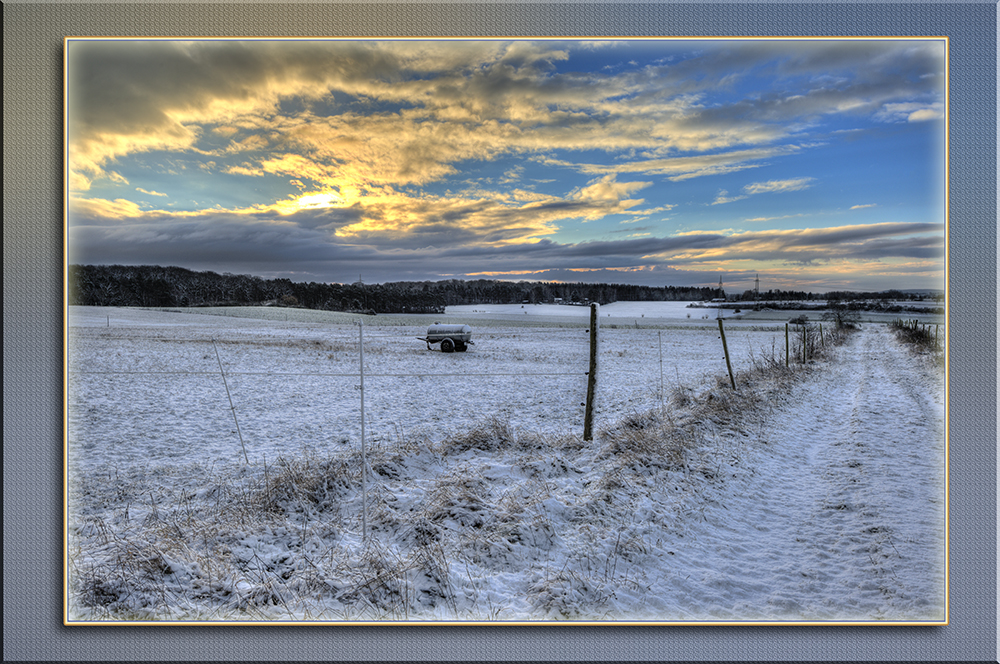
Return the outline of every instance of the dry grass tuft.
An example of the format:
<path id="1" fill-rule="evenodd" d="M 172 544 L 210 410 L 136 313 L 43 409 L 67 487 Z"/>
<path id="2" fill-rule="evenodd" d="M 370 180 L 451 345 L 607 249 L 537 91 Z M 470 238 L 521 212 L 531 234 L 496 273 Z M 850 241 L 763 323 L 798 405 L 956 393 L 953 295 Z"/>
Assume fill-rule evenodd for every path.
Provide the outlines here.
<path id="1" fill-rule="evenodd" d="M 441 445 L 442 453 L 446 455 L 456 454 L 472 450 L 487 452 L 496 452 L 502 449 L 512 448 L 516 443 L 516 438 L 514 430 L 507 416 L 493 414 L 467 431 L 449 436 Z"/>
<path id="2" fill-rule="evenodd" d="M 430 522 L 437 524 L 478 528 L 483 527 L 485 514 L 491 498 L 488 483 L 481 478 L 468 476 L 462 473 L 441 479 L 428 496 L 427 514 Z"/>
<path id="3" fill-rule="evenodd" d="M 633 417 L 600 432 L 601 446 L 596 456 L 596 460 L 616 459 L 618 464 L 635 468 L 652 468 L 670 470 L 679 468 L 683 464 L 684 450 L 693 442 L 690 432 L 663 417 L 663 410 L 651 410 L 641 418 Z"/>
<path id="4" fill-rule="evenodd" d="M 265 509 L 274 512 L 324 512 L 338 509 L 341 502 L 360 486 L 360 464 L 351 464 L 349 459 L 341 458 L 318 459 L 310 455 L 288 461 L 281 459 L 273 472 L 269 474 L 264 486 L 255 492 L 256 502 L 262 502 Z"/>

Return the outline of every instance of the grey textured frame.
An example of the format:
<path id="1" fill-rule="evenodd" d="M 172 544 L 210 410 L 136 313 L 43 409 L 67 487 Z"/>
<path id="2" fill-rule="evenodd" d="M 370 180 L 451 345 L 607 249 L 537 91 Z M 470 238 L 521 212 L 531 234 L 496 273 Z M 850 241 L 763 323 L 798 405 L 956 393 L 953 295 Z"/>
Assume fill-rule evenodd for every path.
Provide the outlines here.
<path id="1" fill-rule="evenodd" d="M 675 4 L 341 4 L 63 4 L 7 2 L 4 14 L 4 473 L 4 659 L 35 660 L 293 660 L 297 659 L 402 660 L 602 659 L 607 660 L 996 660 L 996 272 L 996 68 L 997 6 L 991 2 L 964 3 L 846 4 L 687 3 Z M 951 624 L 946 627 L 502 627 L 62 627 L 62 286 L 62 63 L 63 37 L 70 35 L 340 35 L 373 36 L 412 35 L 608 35 L 947 35 L 950 39 L 951 86 L 950 175 L 950 320 Z"/>

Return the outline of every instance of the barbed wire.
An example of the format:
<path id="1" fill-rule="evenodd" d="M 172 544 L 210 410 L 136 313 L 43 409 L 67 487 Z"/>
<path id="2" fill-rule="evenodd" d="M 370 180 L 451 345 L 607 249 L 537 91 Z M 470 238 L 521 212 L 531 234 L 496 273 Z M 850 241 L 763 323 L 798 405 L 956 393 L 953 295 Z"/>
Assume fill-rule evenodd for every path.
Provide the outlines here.
<path id="1" fill-rule="evenodd" d="M 184 343 L 211 343 L 211 337 L 197 337 L 183 338 L 162 336 L 162 332 L 155 332 L 150 335 L 116 336 L 115 340 L 157 341 Z M 297 342 L 334 341 L 357 346 L 356 338 L 348 335 L 338 336 L 284 337 L 286 345 L 293 345 Z M 272 343 L 281 343 L 277 337 L 256 335 L 248 333 L 242 336 L 226 339 L 215 339 L 220 343 L 235 343 L 255 340 L 266 341 Z M 371 334 L 365 333 L 365 340 L 374 339 L 386 339 L 405 340 L 410 339 L 408 335 L 404 336 L 389 334 Z M 73 326 L 70 330 L 93 329 L 105 330 L 110 329 L 122 330 L 127 329 L 133 330 L 137 328 L 106 328 L 102 326 Z M 516 336 L 525 332 L 496 332 L 490 331 L 487 338 L 509 336 Z M 644 331 L 655 331 L 655 328 L 644 328 L 637 328 Z M 564 330 L 570 328 L 554 327 L 546 329 Z M 419 340 L 423 337 L 413 337 Z M 635 329 L 628 325 L 629 329 Z M 580 338 L 586 339 L 586 335 Z M 480 333 L 479 337 L 485 336 Z"/>
<path id="2" fill-rule="evenodd" d="M 458 373 L 454 372 L 436 373 L 370 373 L 366 371 L 364 377 L 437 377 L 441 376 L 462 377 L 556 376 L 571 376 L 586 375 L 586 372 L 529 373 L 522 372 L 500 373 Z M 220 371 L 85 371 L 69 370 L 67 373 L 85 375 L 220 375 Z M 225 374 L 231 376 L 300 376 L 323 377 L 360 377 L 360 373 L 270 372 L 242 372 L 226 371 Z"/>

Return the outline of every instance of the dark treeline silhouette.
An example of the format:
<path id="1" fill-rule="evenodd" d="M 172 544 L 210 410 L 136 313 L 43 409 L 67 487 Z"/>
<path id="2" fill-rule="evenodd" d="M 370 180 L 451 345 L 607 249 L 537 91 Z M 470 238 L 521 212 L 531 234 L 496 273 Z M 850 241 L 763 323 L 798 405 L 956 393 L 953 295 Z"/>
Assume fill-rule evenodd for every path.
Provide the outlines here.
<path id="1" fill-rule="evenodd" d="M 70 265 L 69 270 L 69 305 L 163 307 L 256 305 L 297 306 L 312 309 L 372 313 L 442 313 L 446 306 L 466 304 L 569 303 L 632 301 L 706 301 L 722 296 L 717 287 L 659 287 L 624 284 L 610 284 L 479 280 L 403 281 L 380 284 L 333 284 L 296 282 L 286 279 L 265 279 L 256 276 L 198 272 L 178 267 L 106 265 Z M 758 304 L 774 308 L 826 308 L 830 302 L 848 301 L 852 309 L 902 311 L 908 308 L 891 305 L 890 301 L 936 299 L 944 296 L 916 294 L 893 290 L 875 293 L 838 292 L 816 293 L 797 291 L 769 290 L 758 294 Z M 730 302 L 754 302 L 754 291 L 748 290 L 741 295 L 728 297 Z"/>
<path id="2" fill-rule="evenodd" d="M 811 292 L 797 291 L 785 291 L 778 289 L 772 289 L 767 291 L 760 291 L 758 298 L 759 301 L 769 301 L 773 302 L 790 301 L 800 301 L 825 300 L 825 294 L 815 294 Z M 752 302 L 755 298 L 753 290 L 745 290 L 739 299 L 743 301 L 748 301 Z"/>
<path id="3" fill-rule="evenodd" d="M 560 301 L 568 303 L 631 301 L 693 301 L 718 297 L 718 288 L 640 286 L 636 285 L 541 282 L 515 282 L 492 280 L 403 281 L 380 284 L 333 284 L 293 282 L 288 279 L 265 279 L 255 276 L 198 272 L 178 267 L 106 265 L 70 265 L 68 275 L 69 286 L 68 301 L 72 305 L 166 307 L 254 305 L 296 306 L 313 309 L 375 313 L 441 313 L 447 305 L 471 304 L 550 303 Z"/>
<path id="4" fill-rule="evenodd" d="M 594 302 L 606 304 L 618 301 L 686 301 L 707 299 L 715 296 L 718 291 L 713 288 L 679 287 L 657 287 L 622 284 L 542 282 L 515 282 L 481 279 L 468 281 L 456 280 L 428 282 L 432 291 L 440 291 L 445 299 L 446 305 L 475 304 L 550 303 L 560 301 L 564 303 L 577 303 Z"/>
<path id="5" fill-rule="evenodd" d="M 890 300 L 901 301 L 943 300 L 943 294 L 932 294 L 908 292 L 893 290 L 873 292 L 833 291 L 822 293 L 816 293 L 800 291 L 783 291 L 779 289 L 760 291 L 757 299 L 762 302 L 803 301 L 858 301 L 873 300 L 886 301 Z M 754 290 L 746 290 L 738 299 L 742 301 L 755 301 Z"/>
<path id="6" fill-rule="evenodd" d="M 929 300 L 943 303 L 944 293 L 937 294 L 891 290 L 876 292 L 831 291 L 826 293 L 817 293 L 797 291 L 783 291 L 779 289 L 759 293 L 756 297 L 753 290 L 746 290 L 737 299 L 729 298 L 731 302 L 745 303 L 756 302 L 761 307 L 783 310 L 819 310 L 836 309 L 842 306 L 850 311 L 867 311 L 897 313 L 906 311 L 944 314 L 943 307 L 912 306 L 896 304 L 901 301 L 919 301 Z"/>
<path id="7" fill-rule="evenodd" d="M 865 292 L 833 291 L 829 292 L 824 296 L 829 300 L 873 300 L 922 301 L 927 300 L 944 301 L 944 293 L 916 292 L 906 292 L 892 289 L 892 290 L 877 292 Z"/>

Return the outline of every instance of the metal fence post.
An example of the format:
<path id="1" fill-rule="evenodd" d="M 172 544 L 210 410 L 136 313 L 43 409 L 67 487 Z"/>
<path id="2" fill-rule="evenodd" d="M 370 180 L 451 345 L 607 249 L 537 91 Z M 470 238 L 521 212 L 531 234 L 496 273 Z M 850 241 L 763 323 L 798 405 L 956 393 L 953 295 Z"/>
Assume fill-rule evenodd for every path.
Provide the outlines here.
<path id="1" fill-rule="evenodd" d="M 249 465 L 249 461 L 235 409 L 232 399 L 225 373 L 214 337 L 211 340 L 223 380 L 226 392 L 230 405 L 230 409 L 233 415 L 234 420 L 244 456 L 246 464 Z"/>
<path id="2" fill-rule="evenodd" d="M 592 303 L 590 319 L 590 351 L 587 394 L 585 408 L 584 433 L 584 441 L 593 441 L 593 413 L 597 379 L 598 349 L 599 338 L 598 334 L 599 324 L 599 303 Z"/>
<path id="3" fill-rule="evenodd" d="M 660 378 L 660 394 L 661 408 L 663 405 L 664 396 L 663 383 L 663 368 L 662 345 L 662 331 L 658 331 L 659 358 Z"/>
<path id="4" fill-rule="evenodd" d="M 362 501 L 363 542 L 367 540 L 367 503 L 366 480 L 367 471 L 365 425 L 364 388 L 364 364 L 363 341 L 363 321 L 358 321 L 359 331 L 359 360 L 360 394 L 361 430 L 361 441 L 362 463 L 361 473 L 362 487 Z"/>

